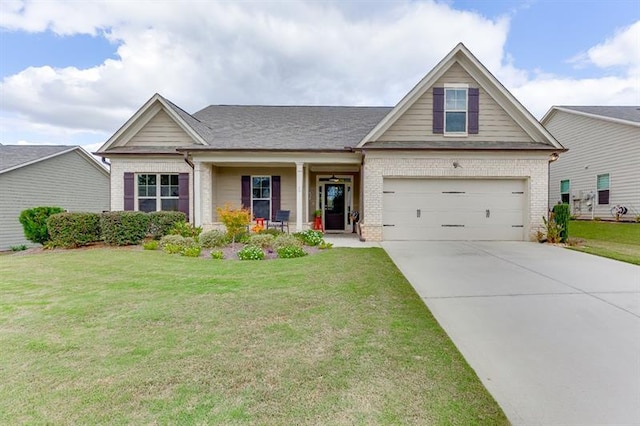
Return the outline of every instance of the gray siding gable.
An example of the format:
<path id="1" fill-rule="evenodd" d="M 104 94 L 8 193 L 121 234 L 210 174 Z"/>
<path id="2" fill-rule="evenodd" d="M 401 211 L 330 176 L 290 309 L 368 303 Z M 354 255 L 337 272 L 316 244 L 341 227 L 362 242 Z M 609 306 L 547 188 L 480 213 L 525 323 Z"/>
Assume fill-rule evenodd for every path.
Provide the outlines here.
<path id="1" fill-rule="evenodd" d="M 24 238 L 22 227 L 18 220 L 19 213 L 25 209 L 38 206 L 59 206 L 70 211 L 99 212 L 109 209 L 109 177 L 105 170 L 100 170 L 98 164 L 93 165 L 91 160 L 75 149 L 63 154 L 0 174 L 0 249 L 7 249 L 15 245 L 24 244 L 33 245 Z"/>

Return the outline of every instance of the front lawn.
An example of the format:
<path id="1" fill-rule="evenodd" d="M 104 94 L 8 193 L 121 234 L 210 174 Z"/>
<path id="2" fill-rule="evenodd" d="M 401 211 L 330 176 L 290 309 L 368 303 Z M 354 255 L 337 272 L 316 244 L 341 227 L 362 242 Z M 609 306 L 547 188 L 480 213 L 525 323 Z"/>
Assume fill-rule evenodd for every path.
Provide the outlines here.
<path id="1" fill-rule="evenodd" d="M 569 234 L 570 238 L 579 240 L 578 245 L 571 248 L 581 251 L 640 265 L 640 224 L 635 223 L 602 222 L 600 221 L 571 221 L 569 224 Z"/>
<path id="2" fill-rule="evenodd" d="M 381 249 L 335 249 L 302 258 L 244 262 L 170 256 L 158 251 L 102 248 L 1 256 L 0 266 L 0 424 L 216 424 L 508 424 L 502 412 L 399 271 Z"/>

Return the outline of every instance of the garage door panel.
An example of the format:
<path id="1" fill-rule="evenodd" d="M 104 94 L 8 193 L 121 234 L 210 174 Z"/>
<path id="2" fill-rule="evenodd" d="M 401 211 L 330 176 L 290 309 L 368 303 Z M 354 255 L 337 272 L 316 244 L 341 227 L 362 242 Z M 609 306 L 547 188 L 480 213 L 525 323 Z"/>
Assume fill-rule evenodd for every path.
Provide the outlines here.
<path id="1" fill-rule="evenodd" d="M 524 231 L 525 180 L 453 179 L 385 179 L 384 185 L 383 210 L 383 239 L 391 240 L 522 240 Z"/>

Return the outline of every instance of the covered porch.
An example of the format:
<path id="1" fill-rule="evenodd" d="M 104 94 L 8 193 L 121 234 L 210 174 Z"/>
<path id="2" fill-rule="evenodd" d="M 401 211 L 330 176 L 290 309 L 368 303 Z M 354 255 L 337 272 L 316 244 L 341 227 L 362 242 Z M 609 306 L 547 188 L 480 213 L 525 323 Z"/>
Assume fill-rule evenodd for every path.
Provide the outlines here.
<path id="1" fill-rule="evenodd" d="M 283 210 L 290 211 L 289 228 L 293 233 L 312 228 L 317 211 L 320 215 L 322 227 L 327 233 L 351 233 L 356 231 L 352 213 L 361 211 L 362 199 L 361 154 L 352 152 L 283 153 L 279 152 L 219 152 L 189 152 L 189 159 L 193 164 L 193 218 L 195 225 L 208 229 L 218 228 L 222 226 L 216 210 L 228 204 L 234 208 L 242 206 L 250 210 L 253 219 L 262 218 L 266 221 L 273 221 L 277 212 Z"/>

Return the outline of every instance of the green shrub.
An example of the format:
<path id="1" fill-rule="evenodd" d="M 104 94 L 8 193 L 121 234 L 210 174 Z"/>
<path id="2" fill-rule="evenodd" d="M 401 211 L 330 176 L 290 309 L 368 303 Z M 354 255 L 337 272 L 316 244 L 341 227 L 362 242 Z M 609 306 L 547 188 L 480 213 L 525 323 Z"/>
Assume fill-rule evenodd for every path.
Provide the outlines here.
<path id="1" fill-rule="evenodd" d="M 143 245 L 143 249 L 146 250 L 157 250 L 159 246 L 159 241 L 157 240 L 149 240 L 151 241 L 144 242 Z"/>
<path id="2" fill-rule="evenodd" d="M 47 221 L 50 215 L 64 212 L 64 209 L 60 207 L 50 207 L 44 206 L 42 207 L 37 207 L 24 210 L 20 213 L 19 220 L 23 227 L 25 237 L 30 241 L 34 243 L 43 244 L 49 241 L 49 233 L 47 227 Z"/>
<path id="3" fill-rule="evenodd" d="M 274 236 L 270 234 L 259 233 L 250 236 L 249 240 L 249 244 L 257 246 L 263 248 L 271 248 L 275 240 Z"/>
<path id="4" fill-rule="evenodd" d="M 301 240 L 297 238 L 293 235 L 287 234 L 281 234 L 276 237 L 272 245 L 273 249 L 277 251 L 278 249 L 283 247 L 290 246 L 302 247 L 303 244 Z"/>
<path id="5" fill-rule="evenodd" d="M 265 234 L 272 235 L 275 237 L 276 237 L 285 233 L 284 232 L 278 229 L 274 228 L 270 228 L 260 231 L 260 234 Z"/>
<path id="6" fill-rule="evenodd" d="M 102 213 L 100 224 L 103 239 L 107 244 L 120 246 L 127 245 L 137 245 L 146 237 L 149 223 L 149 217 L 145 212 L 125 211 L 110 212 Z"/>
<path id="7" fill-rule="evenodd" d="M 311 246 L 316 246 L 320 244 L 323 240 L 323 236 L 322 232 L 309 229 L 304 231 L 293 234 L 298 238 L 306 245 Z"/>
<path id="8" fill-rule="evenodd" d="M 558 225 L 561 229 L 559 234 L 560 242 L 564 243 L 567 241 L 570 216 L 570 208 L 569 204 L 558 204 L 553 207 L 553 216 L 554 220 Z"/>
<path id="9" fill-rule="evenodd" d="M 306 256 L 307 254 L 301 247 L 291 246 L 286 246 L 278 249 L 277 252 L 279 258 L 294 258 Z"/>
<path id="10" fill-rule="evenodd" d="M 172 254 L 180 254 L 185 247 L 183 245 L 179 244 L 168 243 L 163 246 L 163 250 L 165 253 Z"/>
<path id="11" fill-rule="evenodd" d="M 212 250 L 210 254 L 211 258 L 214 259 L 219 260 L 224 259 L 224 252 L 221 250 Z"/>
<path id="12" fill-rule="evenodd" d="M 237 242 L 243 244 L 248 244 L 251 236 L 251 234 L 247 232 L 241 232 L 235 235 L 235 242 Z"/>
<path id="13" fill-rule="evenodd" d="M 206 248 L 220 247 L 224 246 L 229 243 L 226 233 L 220 230 L 210 230 L 199 235 L 199 241 L 202 246 Z"/>
<path id="14" fill-rule="evenodd" d="M 318 247 L 320 250 L 329 249 L 333 248 L 333 243 L 326 242 L 323 240 L 318 246 Z"/>
<path id="15" fill-rule="evenodd" d="M 164 246 L 168 244 L 181 245 L 185 245 L 185 238 L 180 235 L 173 235 L 169 234 L 171 235 L 166 235 L 161 238 L 160 241 L 160 247 L 164 249 Z"/>
<path id="16" fill-rule="evenodd" d="M 23 244 L 21 245 L 12 246 L 10 247 L 11 251 L 15 252 L 19 251 L 23 251 L 27 249 L 27 246 Z"/>
<path id="17" fill-rule="evenodd" d="M 249 245 L 247 245 L 240 250 L 237 254 L 240 260 L 263 260 L 265 256 L 263 251 L 260 247 Z"/>
<path id="18" fill-rule="evenodd" d="M 191 224 L 186 222 L 178 222 L 170 229 L 169 234 L 180 235 L 184 237 L 188 237 L 197 238 L 202 231 L 202 227 L 195 227 Z"/>
<path id="19" fill-rule="evenodd" d="M 178 223 L 182 223 L 186 222 L 186 216 L 183 212 L 171 211 L 158 211 L 148 213 L 149 219 L 149 226 L 148 233 L 155 239 L 159 239 L 163 236 L 168 234 L 171 229 Z"/>
<path id="20" fill-rule="evenodd" d="M 47 221 L 47 226 L 50 237 L 50 242 L 53 246 L 58 247 L 73 248 L 90 244 L 101 240 L 100 219 L 100 214 L 94 213 L 59 213 L 50 216 Z"/>
<path id="21" fill-rule="evenodd" d="M 193 246 L 182 247 L 180 253 L 182 256 L 193 257 L 199 257 L 201 254 L 201 246 L 197 245 L 191 245 Z"/>

